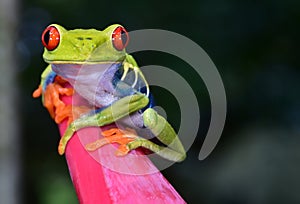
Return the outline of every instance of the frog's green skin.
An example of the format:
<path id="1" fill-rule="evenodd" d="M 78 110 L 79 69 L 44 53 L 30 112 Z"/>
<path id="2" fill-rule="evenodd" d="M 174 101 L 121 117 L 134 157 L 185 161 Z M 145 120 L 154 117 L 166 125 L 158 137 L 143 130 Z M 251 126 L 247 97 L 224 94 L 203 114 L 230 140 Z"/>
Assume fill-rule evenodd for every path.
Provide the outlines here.
<path id="1" fill-rule="evenodd" d="M 55 50 L 50 51 L 45 48 L 43 56 L 45 62 L 50 64 L 46 69 L 42 75 L 41 84 L 44 87 L 48 86 L 46 82 L 47 78 L 52 73 L 51 65 L 78 64 L 86 65 L 87 64 L 97 64 L 122 63 L 124 71 L 121 80 L 125 78 L 128 70 L 133 68 L 136 78 L 140 77 L 145 83 L 147 87 L 147 94 L 143 94 L 137 91 L 132 95 L 123 96 L 98 112 L 93 114 L 84 115 L 70 124 L 60 141 L 59 148 L 59 153 L 63 154 L 68 141 L 72 138 L 74 132 L 82 128 L 90 126 L 101 126 L 112 123 L 146 107 L 149 102 L 148 96 L 149 92 L 149 88 L 147 83 L 136 62 L 132 56 L 126 53 L 125 49 L 119 51 L 115 49 L 112 43 L 112 32 L 120 25 L 116 24 L 112 25 L 101 31 L 93 29 L 83 29 L 67 30 L 61 26 L 53 23 L 51 26 L 56 27 L 60 34 L 60 41 L 58 46 Z M 152 108 L 147 108 L 142 114 L 141 118 L 145 127 L 149 129 L 161 142 L 167 146 L 160 146 L 145 138 L 139 137 L 133 141 L 128 143 L 127 147 L 131 150 L 141 146 L 149 149 L 161 156 L 172 161 L 180 161 L 184 160 L 186 156 L 185 151 L 177 135 L 169 123 Z"/>

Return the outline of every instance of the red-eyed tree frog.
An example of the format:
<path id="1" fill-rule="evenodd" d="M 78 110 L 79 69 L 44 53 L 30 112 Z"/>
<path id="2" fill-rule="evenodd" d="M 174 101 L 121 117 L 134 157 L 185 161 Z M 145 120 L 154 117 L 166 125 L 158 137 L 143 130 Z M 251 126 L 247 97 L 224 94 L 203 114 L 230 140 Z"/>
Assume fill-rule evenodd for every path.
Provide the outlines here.
<path id="1" fill-rule="evenodd" d="M 138 136 L 127 132 L 131 140 L 125 140 L 125 146 L 128 152 L 139 147 L 143 147 L 152 151 L 169 160 L 178 162 L 184 160 L 186 156 L 185 151 L 175 131 L 167 121 L 153 109 L 153 102 L 148 83 L 133 57 L 125 52 L 125 48 L 129 41 L 128 33 L 123 26 L 116 24 L 109 26 L 103 31 L 92 29 L 81 29 L 67 30 L 61 26 L 56 24 L 51 24 L 44 31 L 42 35 L 42 42 L 45 48 L 43 55 L 44 61 L 49 64 L 41 76 L 41 80 L 39 88 L 34 92 L 33 96 L 38 98 L 41 94 L 43 103 L 57 123 L 60 122 L 67 117 L 65 113 L 76 108 L 64 105 L 59 99 L 60 94 L 72 95 L 73 91 L 77 93 L 91 104 L 96 110 L 81 115 L 73 121 L 69 115 L 69 125 L 66 131 L 60 140 L 58 149 L 60 154 L 64 154 L 66 146 L 68 142 L 76 131 L 82 128 L 92 126 L 102 126 L 116 122 L 121 122 L 131 128 L 142 130 L 146 136 Z M 64 88 L 59 84 L 66 81 L 71 84 L 73 88 Z M 158 144 L 149 140 L 149 135 L 158 139 L 163 144 Z M 123 135 L 110 141 L 114 142 L 122 141 L 127 134 Z"/>

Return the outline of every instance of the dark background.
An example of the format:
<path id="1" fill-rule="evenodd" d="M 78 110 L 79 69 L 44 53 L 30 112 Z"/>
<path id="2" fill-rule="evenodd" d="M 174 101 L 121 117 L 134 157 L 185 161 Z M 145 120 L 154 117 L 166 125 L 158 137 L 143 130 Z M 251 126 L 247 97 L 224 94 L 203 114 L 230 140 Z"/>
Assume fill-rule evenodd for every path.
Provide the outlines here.
<path id="1" fill-rule="evenodd" d="M 19 64 L 18 78 L 20 82 L 22 129 L 22 159 L 23 199 L 24 203 L 62 204 L 78 202 L 70 179 L 64 157 L 60 157 L 56 151 L 58 142 L 58 130 L 39 100 L 31 98 L 32 91 L 36 88 L 41 73 L 46 66 L 42 58 L 43 47 L 40 41 L 40 34 L 49 23 L 59 23 L 68 29 L 79 28 L 90 28 L 103 29 L 112 23 L 120 23 L 126 27 L 128 31 L 150 28 L 170 30 L 190 38 L 204 49 L 215 63 L 223 80 L 227 95 L 228 111 L 224 132 L 217 146 L 211 155 L 201 162 L 197 158 L 210 121 L 210 102 L 206 88 L 201 79 L 189 73 L 190 68 L 185 63 L 173 56 L 155 52 L 144 52 L 133 55 L 140 65 L 158 64 L 169 67 L 182 74 L 192 86 L 198 98 L 201 115 L 201 122 L 198 136 L 192 147 L 188 152 L 188 158 L 182 163 L 176 164 L 162 172 L 188 203 L 212 204 L 217 203 L 243 204 L 250 203 L 300 203 L 300 150 L 299 125 L 300 117 L 299 98 L 300 76 L 298 48 L 299 44 L 300 1 L 285 0 L 253 1 L 222 0 L 166 1 L 124 1 L 44 0 L 23 0 L 20 6 L 18 38 L 16 52 Z M 176 106 L 168 102 L 168 93 L 157 95 L 157 102 L 167 109 L 168 119 L 178 129 L 178 115 Z M 154 89 L 154 95 L 160 91 Z"/>

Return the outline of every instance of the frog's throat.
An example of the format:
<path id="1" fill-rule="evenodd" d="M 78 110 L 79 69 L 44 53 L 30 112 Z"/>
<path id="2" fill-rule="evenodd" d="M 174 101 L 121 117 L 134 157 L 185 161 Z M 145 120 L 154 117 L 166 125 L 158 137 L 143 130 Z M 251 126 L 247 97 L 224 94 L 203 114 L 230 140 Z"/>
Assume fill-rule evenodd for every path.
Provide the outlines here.
<path id="1" fill-rule="evenodd" d="M 98 81 L 102 78 L 104 73 L 110 73 L 112 69 L 115 73 L 121 65 L 121 63 L 104 63 L 86 64 L 82 64 L 66 63 L 62 64 L 58 63 L 52 63 L 51 66 L 53 71 L 58 75 L 64 78 L 70 82 L 70 80 L 80 80 L 89 81 L 94 80 Z M 112 72 L 111 75 L 113 74 Z"/>
<path id="2" fill-rule="evenodd" d="M 112 94 L 115 92 L 115 88 L 113 82 L 115 75 L 119 68 L 123 64 L 119 63 L 115 63 L 109 64 L 110 63 L 96 64 L 75 64 L 52 64 L 52 70 L 58 75 L 62 77 L 70 83 L 78 94 L 88 101 L 92 104 L 98 107 L 105 106 L 111 104 L 117 98 Z"/>

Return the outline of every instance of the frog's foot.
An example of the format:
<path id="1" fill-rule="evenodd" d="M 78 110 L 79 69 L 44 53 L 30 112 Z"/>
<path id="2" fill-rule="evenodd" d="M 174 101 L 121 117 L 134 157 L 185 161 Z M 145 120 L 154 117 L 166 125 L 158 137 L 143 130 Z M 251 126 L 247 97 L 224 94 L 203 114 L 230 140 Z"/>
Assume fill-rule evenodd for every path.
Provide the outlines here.
<path id="1" fill-rule="evenodd" d="M 55 114 L 55 115 L 54 119 L 57 124 L 61 123 L 61 122 L 67 118 L 68 118 L 68 125 L 73 121 L 72 108 L 72 106 L 70 105 L 63 105 L 65 106 L 60 106 L 60 107 L 56 109 Z"/>
<path id="2" fill-rule="evenodd" d="M 54 84 L 49 84 L 46 88 L 46 89 L 43 94 L 44 98 L 43 103 L 44 107 L 48 110 L 49 113 L 52 118 L 55 118 L 55 109 L 58 109 L 59 107 L 63 108 L 65 105 L 59 98 L 59 94 L 55 91 Z"/>
<path id="3" fill-rule="evenodd" d="M 119 144 L 119 146 L 116 152 L 117 157 L 118 156 L 123 156 L 127 154 L 131 150 L 128 146 L 128 143 L 134 141 L 139 138 L 134 130 L 131 129 L 121 130 L 117 128 L 113 128 L 102 132 L 102 135 L 105 137 L 97 140 L 97 141 L 90 143 L 85 146 L 86 150 L 90 151 L 94 151 L 107 144 L 115 143 Z"/>
<path id="4" fill-rule="evenodd" d="M 63 95 L 70 96 L 74 94 L 74 89 L 72 88 L 66 88 L 61 86 L 60 84 L 56 83 L 55 84 L 55 88 L 60 95 Z"/>
<path id="5" fill-rule="evenodd" d="M 57 124 L 61 123 L 64 119 L 68 118 L 68 120 L 67 125 L 69 126 L 73 121 L 77 119 L 82 115 L 88 113 L 92 109 L 86 106 L 80 106 L 64 105 L 66 106 L 61 109 L 56 109 L 55 117 L 55 121 Z"/>
<path id="6" fill-rule="evenodd" d="M 47 86 L 45 91 L 44 94 L 44 105 L 47 109 L 48 110 L 51 117 L 55 119 L 56 123 L 60 123 L 64 118 L 62 120 L 60 115 L 65 115 L 60 113 L 62 112 L 66 112 L 71 108 L 65 108 L 67 107 L 63 101 L 60 98 L 61 95 L 65 95 L 69 96 L 73 94 L 73 92 L 74 92 L 72 88 L 65 88 L 60 85 L 61 84 L 56 83 L 52 83 Z M 58 118 L 57 116 L 58 114 Z"/>

